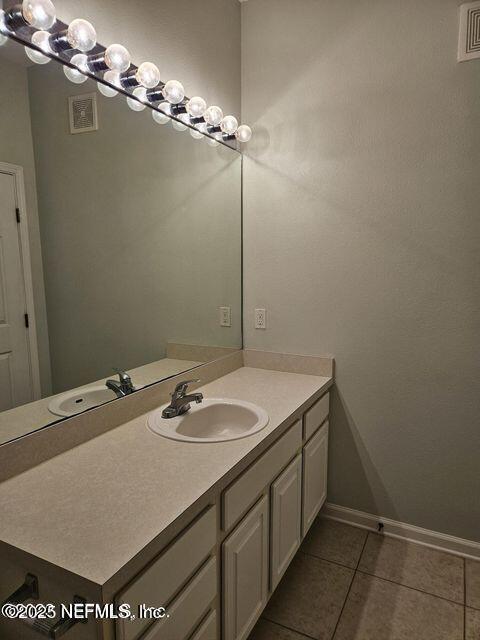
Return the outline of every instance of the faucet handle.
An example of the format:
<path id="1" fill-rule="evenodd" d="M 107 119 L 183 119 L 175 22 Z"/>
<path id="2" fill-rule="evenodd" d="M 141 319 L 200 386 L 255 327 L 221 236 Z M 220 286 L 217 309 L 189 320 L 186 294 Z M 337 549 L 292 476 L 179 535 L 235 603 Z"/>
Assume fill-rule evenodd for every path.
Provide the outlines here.
<path id="1" fill-rule="evenodd" d="M 181 397 L 186 394 L 187 389 L 190 384 L 199 383 L 202 381 L 199 379 L 193 379 L 195 380 L 183 381 L 179 382 L 176 386 L 172 395 L 172 399 L 173 398 Z"/>
<path id="2" fill-rule="evenodd" d="M 131 378 L 129 374 L 125 371 L 114 367 L 113 370 L 116 374 L 117 373 L 121 382 L 130 382 Z"/>

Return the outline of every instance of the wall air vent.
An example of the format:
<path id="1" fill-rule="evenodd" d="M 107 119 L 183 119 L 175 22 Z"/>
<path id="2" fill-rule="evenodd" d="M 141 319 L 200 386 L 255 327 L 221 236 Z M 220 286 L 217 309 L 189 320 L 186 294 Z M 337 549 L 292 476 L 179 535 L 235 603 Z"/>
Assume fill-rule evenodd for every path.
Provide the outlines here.
<path id="1" fill-rule="evenodd" d="M 76 134 L 90 132 L 98 130 L 98 121 L 97 110 L 96 93 L 92 93 L 82 95 L 69 97 L 69 106 L 70 134 Z"/>
<path id="2" fill-rule="evenodd" d="M 461 62 L 471 60 L 476 58 L 480 58 L 480 0 L 475 1 L 460 5 L 460 28 L 459 32 L 458 61 Z"/>

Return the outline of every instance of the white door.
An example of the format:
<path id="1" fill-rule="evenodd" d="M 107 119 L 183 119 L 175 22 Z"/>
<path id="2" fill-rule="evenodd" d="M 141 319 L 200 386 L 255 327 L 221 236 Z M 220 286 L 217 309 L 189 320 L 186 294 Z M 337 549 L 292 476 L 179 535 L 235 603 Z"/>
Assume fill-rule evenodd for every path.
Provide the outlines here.
<path id="1" fill-rule="evenodd" d="M 26 317 L 26 299 L 20 239 L 16 214 L 17 206 L 15 176 L 10 174 L 0 172 L 0 412 L 33 401 L 33 388 Z"/>

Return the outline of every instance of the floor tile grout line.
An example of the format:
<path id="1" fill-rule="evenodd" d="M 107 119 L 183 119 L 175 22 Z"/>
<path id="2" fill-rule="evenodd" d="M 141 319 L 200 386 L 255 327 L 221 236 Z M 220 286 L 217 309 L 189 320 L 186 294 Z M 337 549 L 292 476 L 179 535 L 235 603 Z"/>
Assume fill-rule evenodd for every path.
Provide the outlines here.
<path id="1" fill-rule="evenodd" d="M 355 567 L 350 566 L 334 560 L 329 559 L 325 557 L 309 552 L 304 551 L 301 549 L 299 549 L 299 552 L 303 554 L 329 563 L 344 568 L 354 571 L 356 570 Z"/>
<path id="2" fill-rule="evenodd" d="M 299 631 L 297 629 L 270 619 L 266 617 L 266 616 L 262 614 L 262 618 L 270 623 L 293 632 L 310 640 L 318 640 L 314 637 Z"/>
<path id="3" fill-rule="evenodd" d="M 373 574 L 361 569 L 357 569 L 356 572 L 393 584 L 408 589 L 424 594 L 434 598 L 440 599 L 446 602 L 462 607 L 466 606 L 463 603 L 446 598 L 411 586 L 391 580 L 387 578 Z"/>
<path id="4" fill-rule="evenodd" d="M 368 533 L 367 533 L 360 553 L 355 567 L 357 568 L 353 569 L 353 573 L 351 581 L 347 592 L 341 609 L 333 632 L 331 636 L 331 640 L 334 640 L 338 627 L 346 605 L 348 598 L 350 594 L 355 577 L 356 576 L 359 564 L 368 539 Z"/>

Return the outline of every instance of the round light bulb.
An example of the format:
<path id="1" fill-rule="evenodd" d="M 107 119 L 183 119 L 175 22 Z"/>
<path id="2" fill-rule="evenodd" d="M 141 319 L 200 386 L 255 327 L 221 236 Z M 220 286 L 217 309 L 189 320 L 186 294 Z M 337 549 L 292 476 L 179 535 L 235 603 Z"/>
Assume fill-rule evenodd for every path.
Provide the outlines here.
<path id="1" fill-rule="evenodd" d="M 22 5 L 22 13 L 23 17 L 29 25 L 37 29 L 44 30 L 50 29 L 54 24 L 56 20 L 56 13 L 54 5 L 50 0 L 23 0 Z"/>
<path id="2" fill-rule="evenodd" d="M 76 54 L 71 58 L 70 62 L 78 68 L 74 69 L 67 66 L 63 66 L 64 73 L 67 78 L 72 82 L 76 84 L 82 84 L 88 79 L 87 76 L 82 73 L 82 71 L 87 71 L 87 56 L 84 54 Z"/>
<path id="3" fill-rule="evenodd" d="M 218 147 L 220 143 L 219 142 L 219 141 L 213 138 L 211 138 L 207 137 L 207 143 L 212 147 Z"/>
<path id="4" fill-rule="evenodd" d="M 185 131 L 188 127 L 183 123 L 179 121 L 173 120 L 172 121 L 172 125 L 175 130 L 181 132 Z"/>
<path id="5" fill-rule="evenodd" d="M 111 44 L 106 50 L 104 56 L 105 63 L 109 69 L 117 71 L 121 73 L 127 71 L 131 63 L 131 58 L 129 52 L 123 45 L 117 44 Z"/>
<path id="6" fill-rule="evenodd" d="M 133 90 L 133 95 L 143 102 L 139 102 L 129 97 L 127 99 L 127 103 L 130 108 L 134 111 L 138 112 L 142 111 L 146 108 L 146 104 L 142 103 L 147 99 L 146 94 L 146 89 L 143 87 L 138 87 Z"/>
<path id="7" fill-rule="evenodd" d="M 217 106 L 209 106 L 206 110 L 203 116 L 208 125 L 215 126 L 219 126 L 223 118 L 223 112 L 221 108 Z"/>
<path id="8" fill-rule="evenodd" d="M 103 78 L 105 81 L 118 87 L 120 87 L 120 75 L 118 71 L 109 70 L 104 73 Z M 104 96 L 109 97 L 113 97 L 117 95 L 118 91 L 112 87 L 105 85 L 101 83 L 97 83 L 98 89 Z"/>
<path id="9" fill-rule="evenodd" d="M 221 129 L 225 134 L 230 135 L 234 135 L 238 127 L 238 122 L 235 117 L 231 115 L 226 115 L 222 120 L 220 124 Z"/>
<path id="10" fill-rule="evenodd" d="M 237 130 L 235 135 L 236 135 L 237 140 L 242 143 L 246 143 L 250 141 L 252 137 L 252 132 L 251 128 L 247 125 L 240 125 Z"/>
<path id="11" fill-rule="evenodd" d="M 72 48 L 84 52 L 88 52 L 96 46 L 97 36 L 95 29 L 91 23 L 83 19 L 75 19 L 70 24 L 67 30 L 67 41 Z"/>
<path id="12" fill-rule="evenodd" d="M 196 125 L 196 127 L 200 133 L 204 134 L 207 133 L 207 124 L 204 122 Z"/>
<path id="13" fill-rule="evenodd" d="M 167 115 L 171 116 L 172 115 L 171 104 L 168 102 L 163 102 L 159 104 L 158 107 L 161 111 Z"/>
<path id="14" fill-rule="evenodd" d="M 175 80 L 170 80 L 163 86 L 162 91 L 164 96 L 170 103 L 175 104 L 181 103 L 185 96 L 184 86 L 179 82 Z"/>
<path id="15" fill-rule="evenodd" d="M 32 43 L 40 48 L 47 53 L 53 53 L 50 47 L 49 42 L 50 33 L 46 31 L 37 31 L 33 33 L 31 40 Z M 40 64 L 47 64 L 52 59 L 47 56 L 34 49 L 32 49 L 29 47 L 25 47 L 26 56 L 35 63 Z"/>
<path id="16" fill-rule="evenodd" d="M 135 75 L 136 79 L 140 85 L 150 89 L 155 87 L 159 84 L 160 80 L 160 72 L 158 68 L 155 64 L 148 62 L 143 62 L 138 68 Z"/>
<path id="17" fill-rule="evenodd" d="M 152 117 L 154 121 L 158 124 L 163 124 L 161 125 L 168 123 L 170 120 L 169 116 L 168 116 L 164 113 L 154 110 L 152 112 Z"/>
<path id="18" fill-rule="evenodd" d="M 192 98 L 187 102 L 186 106 L 187 112 L 191 117 L 196 118 L 202 117 L 207 109 L 207 105 L 204 99 L 198 96 Z"/>
<path id="19" fill-rule="evenodd" d="M 204 138 L 204 134 L 199 131 L 195 129 L 191 128 L 190 130 L 190 134 L 194 139 L 199 140 Z"/>

